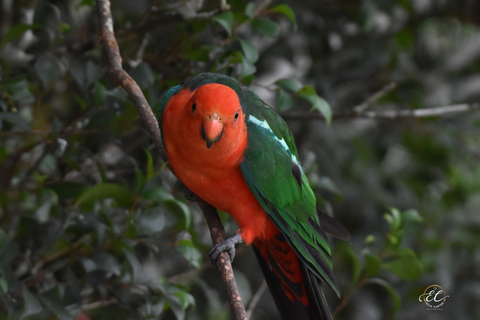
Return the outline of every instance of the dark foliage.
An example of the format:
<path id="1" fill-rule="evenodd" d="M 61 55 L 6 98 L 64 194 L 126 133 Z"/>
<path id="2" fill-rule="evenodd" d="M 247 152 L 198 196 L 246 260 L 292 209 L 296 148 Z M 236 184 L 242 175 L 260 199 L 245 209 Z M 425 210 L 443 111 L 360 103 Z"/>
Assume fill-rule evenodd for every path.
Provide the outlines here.
<path id="1" fill-rule="evenodd" d="M 480 184 L 480 119 L 477 112 L 480 92 L 480 6 L 475 1 L 327 0 L 286 1 L 118 0 L 112 2 L 113 23 L 126 71 L 137 81 L 155 112 L 165 91 L 202 71 L 223 73 L 239 79 L 285 116 L 294 134 L 302 163 L 321 208 L 341 221 L 352 235 L 351 243 L 332 239 L 334 266 L 342 291 L 341 300 L 327 290 L 327 298 L 338 319 L 479 319 L 479 302 Z M 2 0 L 0 20 L 0 319 L 229 319 L 231 315 L 219 275 L 206 256 L 212 242 L 199 208 L 185 199 L 183 189 L 161 161 L 125 92 L 114 84 L 106 73 L 106 60 L 98 38 L 98 23 L 93 0 Z M 236 278 L 246 309 L 263 281 L 251 247 L 240 247 L 234 265 Z M 418 298 L 433 283 L 442 286 L 449 295 L 441 311 L 428 311 Z M 253 311 L 252 319 L 274 319 L 277 312 L 267 292 Z M 234 222 L 222 213 L 228 235 L 237 231 Z M 389 110 L 389 121 L 379 116 Z"/>

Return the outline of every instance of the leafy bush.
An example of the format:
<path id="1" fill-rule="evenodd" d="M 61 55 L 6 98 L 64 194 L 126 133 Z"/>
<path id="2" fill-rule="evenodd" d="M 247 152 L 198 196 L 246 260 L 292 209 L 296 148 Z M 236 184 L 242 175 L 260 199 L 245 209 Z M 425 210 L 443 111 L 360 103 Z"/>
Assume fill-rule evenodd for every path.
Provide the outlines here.
<path id="1" fill-rule="evenodd" d="M 112 1 L 115 32 L 126 69 L 140 86 L 154 111 L 158 109 L 163 92 L 197 73 L 208 71 L 228 74 L 241 80 L 285 116 L 295 135 L 302 161 L 321 208 L 335 215 L 352 233 L 352 243 L 332 241 L 335 268 L 344 296 L 339 300 L 330 291 L 326 294 L 339 319 L 429 319 L 434 317 L 478 319 L 478 259 L 479 123 L 478 112 L 455 113 L 439 118 L 396 117 L 399 111 L 463 104 L 468 111 L 478 109 L 479 48 L 476 4 L 466 1 L 421 2 L 397 1 L 290 1 L 278 2 L 233 0 L 219 7 L 219 1 Z M 94 0 L 5 1 L 1 13 L 0 159 L 0 319 L 227 319 L 231 317 L 219 276 L 206 255 L 211 243 L 205 223 L 197 207 L 185 200 L 182 187 L 164 165 L 139 122 L 139 118 L 126 93 L 109 79 L 103 50 L 98 41 L 98 25 Z M 233 267 L 243 300 L 248 305 L 263 280 L 250 248 L 241 247 Z M 428 313 L 417 297 L 434 282 L 444 287 L 451 296 L 440 313 Z M 263 295 L 251 318 L 274 318 L 277 312 L 268 294 Z M 222 218 L 229 234 L 236 232 L 236 225 L 223 213 Z M 389 110 L 392 120 L 380 119 Z M 385 89 L 393 81 L 397 88 Z"/>

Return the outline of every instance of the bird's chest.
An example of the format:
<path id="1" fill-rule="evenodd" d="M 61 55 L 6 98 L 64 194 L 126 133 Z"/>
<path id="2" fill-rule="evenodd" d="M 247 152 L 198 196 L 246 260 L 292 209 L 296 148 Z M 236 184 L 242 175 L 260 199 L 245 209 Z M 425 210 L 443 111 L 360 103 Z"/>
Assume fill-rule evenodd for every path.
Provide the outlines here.
<path id="1" fill-rule="evenodd" d="M 245 194 L 250 192 L 238 165 L 234 167 L 221 169 L 208 167 L 204 168 L 200 167 L 193 167 L 188 164 L 179 165 L 178 171 L 172 161 L 172 164 L 179 177 L 185 184 L 188 188 L 203 199 L 217 208 L 223 211 L 231 213 L 233 209 L 234 204 L 245 198 Z"/>
<path id="2" fill-rule="evenodd" d="M 229 165 L 220 158 L 206 156 L 199 153 L 189 153 L 187 148 L 183 148 L 173 144 L 166 142 L 165 147 L 170 161 L 177 175 L 184 184 L 192 191 L 206 201 L 218 208 L 225 211 L 228 202 L 235 198 L 235 189 L 238 189 L 238 185 L 245 182 L 241 173 L 238 165 Z"/>
<path id="3" fill-rule="evenodd" d="M 204 200 L 218 209 L 228 213 L 235 219 L 242 231 L 242 237 L 247 244 L 251 243 L 254 239 L 267 239 L 272 237 L 279 233 L 279 231 L 267 215 L 249 188 L 244 178 L 239 166 L 240 160 L 228 161 L 223 157 L 212 157 L 197 155 L 185 155 L 184 150 L 176 145 L 166 142 L 165 147 L 171 163 L 176 173 L 182 182 L 192 191 Z"/>

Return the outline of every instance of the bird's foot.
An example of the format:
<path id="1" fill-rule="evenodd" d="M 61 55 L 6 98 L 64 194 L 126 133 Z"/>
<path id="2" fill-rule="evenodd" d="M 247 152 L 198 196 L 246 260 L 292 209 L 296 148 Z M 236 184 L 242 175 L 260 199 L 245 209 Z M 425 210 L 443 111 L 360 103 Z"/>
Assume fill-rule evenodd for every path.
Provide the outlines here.
<path id="1" fill-rule="evenodd" d="M 195 193 L 191 191 L 188 187 L 185 186 L 184 189 L 184 194 L 186 199 L 192 202 L 196 202 L 196 197 Z"/>
<path id="2" fill-rule="evenodd" d="M 219 243 L 213 246 L 209 253 L 210 258 L 213 265 L 216 265 L 216 262 L 219 255 L 223 252 L 228 252 L 230 259 L 231 262 L 233 262 L 235 255 L 235 245 L 239 243 L 243 243 L 244 242 L 241 236 L 241 232 L 240 232 L 235 235 L 231 237 L 226 239 Z"/>

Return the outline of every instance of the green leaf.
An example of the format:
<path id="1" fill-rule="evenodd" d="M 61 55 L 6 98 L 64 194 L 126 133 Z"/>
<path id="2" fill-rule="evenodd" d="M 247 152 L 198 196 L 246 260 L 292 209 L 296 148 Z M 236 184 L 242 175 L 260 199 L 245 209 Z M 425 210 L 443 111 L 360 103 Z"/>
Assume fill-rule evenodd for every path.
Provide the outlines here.
<path id="1" fill-rule="evenodd" d="M 25 103 L 32 103 L 37 100 L 31 91 L 31 84 L 22 76 L 20 76 L 15 78 L 9 79 L 8 78 L 4 80 L 3 85 L 4 90 L 11 93 L 11 99 L 18 102 Z"/>
<path id="2" fill-rule="evenodd" d="M 190 228 L 192 217 L 191 211 L 187 205 L 175 199 L 169 199 L 162 202 L 167 208 L 168 210 L 177 216 L 178 216 L 184 219 L 184 229 L 187 230 Z"/>
<path id="3" fill-rule="evenodd" d="M 299 91 L 303 86 L 300 81 L 297 80 L 292 78 L 283 78 L 285 79 L 281 79 L 275 82 L 275 86 L 276 85 L 285 90 L 295 92 Z"/>
<path id="4" fill-rule="evenodd" d="M 186 53 L 185 54 L 185 58 L 188 59 L 197 61 L 208 62 L 210 58 L 209 55 L 212 50 L 212 46 L 204 45 L 201 46 L 193 50 Z"/>
<path id="5" fill-rule="evenodd" d="M 41 26 L 36 24 L 29 25 L 23 24 L 17 24 L 13 26 L 12 26 L 2 38 L 1 42 L 0 43 L 0 50 L 9 42 L 10 42 L 21 36 L 24 32 L 30 29 L 37 29 L 41 28 Z"/>
<path id="6" fill-rule="evenodd" d="M 252 84 L 255 77 L 254 74 L 249 75 L 244 77 L 242 77 L 241 82 L 246 86 L 250 86 Z"/>
<path id="7" fill-rule="evenodd" d="M 241 39 L 239 39 L 243 53 L 243 55 L 247 61 L 251 63 L 255 63 L 258 60 L 259 56 L 257 49 L 249 42 L 245 40 Z"/>
<path id="8" fill-rule="evenodd" d="M 322 98 L 317 95 L 314 88 L 311 86 L 306 86 L 297 91 L 297 94 L 301 97 L 309 101 L 312 105 L 312 109 L 319 111 L 326 119 L 327 124 L 330 124 L 332 116 L 331 109 L 328 103 Z"/>
<path id="9" fill-rule="evenodd" d="M 403 230 L 397 230 L 397 231 L 387 234 L 387 239 L 388 249 L 390 250 L 394 250 L 400 246 L 403 238 Z"/>
<path id="10" fill-rule="evenodd" d="M 139 279 L 139 275 L 140 275 L 142 271 L 142 267 L 138 259 L 135 254 L 129 251 L 125 248 L 123 248 L 123 251 L 127 258 L 132 269 L 132 282 L 134 283 Z"/>
<path id="11" fill-rule="evenodd" d="M 278 35 L 279 29 L 277 23 L 271 20 L 267 19 L 256 19 L 251 22 L 254 29 L 258 32 L 262 34 L 270 37 L 274 37 Z"/>
<path id="12" fill-rule="evenodd" d="M 165 227 L 166 222 L 164 214 L 161 206 L 157 206 L 149 209 L 135 216 L 134 221 L 135 227 L 136 225 L 138 235 L 151 235 L 160 231 Z"/>
<path id="13" fill-rule="evenodd" d="M 368 278 L 372 277 L 378 274 L 381 268 L 381 263 L 380 259 L 376 256 L 368 252 L 365 256 L 365 277 Z"/>
<path id="14" fill-rule="evenodd" d="M 369 234 L 365 239 L 365 243 L 368 244 L 374 243 L 376 240 L 374 235 L 373 234 Z"/>
<path id="15" fill-rule="evenodd" d="M 29 123 L 21 116 L 18 114 L 7 112 L 0 112 L 0 124 L 1 126 L 1 121 L 4 120 L 11 123 L 17 127 L 21 130 L 26 131 L 31 131 Z"/>
<path id="16" fill-rule="evenodd" d="M 135 190 L 137 193 L 141 193 L 144 190 L 146 182 L 146 178 L 138 167 L 135 167 Z"/>
<path id="17" fill-rule="evenodd" d="M 183 320 L 185 317 L 185 312 L 186 308 L 190 305 L 195 305 L 195 301 L 193 297 L 188 293 L 189 289 L 187 286 L 179 284 L 172 284 L 167 282 L 163 279 L 159 279 L 159 280 L 156 284 L 161 292 L 164 296 L 167 301 L 169 306 L 172 310 L 178 320 Z"/>
<path id="18" fill-rule="evenodd" d="M 103 106 L 105 103 L 106 93 L 107 89 L 101 82 L 97 81 L 96 81 L 92 90 L 93 105 L 98 106 Z"/>
<path id="19" fill-rule="evenodd" d="M 99 172 L 101 177 L 102 183 L 105 183 L 107 181 L 106 174 L 105 170 L 101 163 L 98 161 L 96 161 L 97 168 Z"/>
<path id="20" fill-rule="evenodd" d="M 95 269 L 98 270 L 106 271 L 115 275 L 118 276 L 121 274 L 121 268 L 119 263 L 115 257 L 109 253 L 107 252 L 96 252 L 92 254 L 91 254 L 90 258 L 95 264 Z"/>
<path id="21" fill-rule="evenodd" d="M 8 284 L 6 280 L 2 277 L 0 277 L 0 287 L 4 293 L 8 293 Z"/>
<path id="22" fill-rule="evenodd" d="M 132 239 L 136 239 L 138 235 L 138 233 L 135 225 L 131 223 L 129 223 L 124 233 L 125 238 Z"/>
<path id="23" fill-rule="evenodd" d="M 102 74 L 103 68 L 93 61 L 85 57 L 71 57 L 69 61 L 69 65 L 68 70 L 80 87 L 84 88 L 92 84 L 99 79 Z"/>
<path id="24" fill-rule="evenodd" d="M 35 213 L 35 217 L 39 223 L 44 223 L 48 221 L 50 216 L 50 213 L 52 209 L 52 207 L 56 207 L 58 203 L 58 197 L 56 193 L 52 190 L 48 189 L 43 189 L 42 202 L 42 203 L 38 208 Z"/>
<path id="25" fill-rule="evenodd" d="M 80 195 L 75 204 L 76 207 L 82 204 L 91 204 L 97 201 L 109 198 L 115 199 L 120 206 L 129 206 L 134 202 L 134 198 L 131 192 L 126 188 L 120 185 L 111 183 L 102 183 L 88 189 Z"/>
<path id="26" fill-rule="evenodd" d="M 130 76 L 135 80 L 142 90 L 144 90 L 150 86 L 155 82 L 155 78 L 152 71 L 151 67 L 146 63 L 142 62 L 134 68 L 129 72 Z"/>
<path id="27" fill-rule="evenodd" d="M 150 189 L 146 191 L 142 194 L 142 198 L 153 201 L 159 202 L 163 202 L 166 200 L 174 199 L 173 195 L 164 187 L 162 186 L 155 186 Z"/>
<path id="28" fill-rule="evenodd" d="M 64 22 L 61 22 L 60 24 L 60 28 L 61 32 L 65 35 L 69 34 L 69 33 L 74 30 L 73 29 L 70 25 Z"/>
<path id="29" fill-rule="evenodd" d="M 155 173 L 153 161 L 152 155 L 150 153 L 147 149 L 144 149 L 146 153 L 147 157 L 147 161 L 146 176 L 146 180 L 147 182 L 151 180 L 151 179 L 155 177 Z"/>
<path id="30" fill-rule="evenodd" d="M 284 4 L 280 4 L 269 10 L 272 12 L 276 12 L 284 15 L 289 19 L 290 19 L 293 24 L 294 24 L 294 26 L 295 30 L 297 26 L 295 14 L 292 9 L 288 5 Z"/>
<path id="31" fill-rule="evenodd" d="M 345 242 L 339 242 L 335 247 L 333 253 L 334 259 L 339 259 L 334 257 L 339 257 L 342 261 L 342 265 L 348 266 L 348 270 L 352 272 L 352 284 L 356 284 L 360 278 L 362 271 L 362 265 L 360 260 L 351 247 L 349 243 Z"/>
<path id="32" fill-rule="evenodd" d="M 43 184 L 48 177 L 47 175 L 43 175 L 41 174 L 37 171 L 35 171 L 34 176 L 34 180 L 39 184 Z"/>
<path id="33" fill-rule="evenodd" d="M 242 70 L 240 76 L 242 78 L 246 77 L 255 73 L 256 72 L 256 68 L 255 65 L 254 65 L 245 59 L 243 59 L 242 64 Z"/>
<path id="34" fill-rule="evenodd" d="M 177 248 L 177 249 L 189 262 L 191 264 L 197 268 L 201 268 L 200 267 L 202 263 L 202 256 L 200 252 L 197 248 L 194 247 L 192 240 L 188 239 L 183 239 L 179 241 Z"/>
<path id="35" fill-rule="evenodd" d="M 232 12 L 226 12 L 224 13 L 223 13 L 213 17 L 212 20 L 216 22 L 222 26 L 227 32 L 230 37 L 231 35 L 232 29 L 234 21 L 234 17 Z"/>
<path id="36" fill-rule="evenodd" d="M 54 57 L 50 54 L 43 54 L 35 61 L 34 68 L 44 87 L 44 88 L 49 89 L 53 84 L 57 82 L 62 75 L 62 70 L 59 64 L 58 59 Z"/>
<path id="37" fill-rule="evenodd" d="M 86 191 L 87 187 L 86 185 L 80 183 L 68 181 L 62 181 L 53 183 L 47 185 L 49 189 L 51 189 L 57 194 L 59 198 L 63 199 L 70 198 L 75 198 L 77 197 L 85 191 Z"/>
<path id="38" fill-rule="evenodd" d="M 390 284 L 383 280 L 379 278 L 371 278 L 366 280 L 367 285 L 368 284 L 373 284 L 378 285 L 382 287 L 387 290 L 387 291 L 390 295 L 393 301 L 394 305 L 394 311 L 396 314 L 399 310 L 401 306 L 401 300 L 398 294 L 397 293 Z"/>
<path id="39" fill-rule="evenodd" d="M 290 109 L 293 105 L 293 100 L 290 94 L 288 94 L 285 90 L 281 89 L 279 89 L 279 93 L 277 105 L 276 106 L 277 112 L 282 112 Z"/>
<path id="40" fill-rule="evenodd" d="M 194 305 L 195 300 L 194 299 L 192 295 L 191 295 L 187 292 L 182 290 L 178 290 L 173 294 L 168 296 L 167 300 L 175 315 L 178 320 L 184 320 L 185 318 L 185 311 L 188 307 L 190 305 Z"/>
<path id="41" fill-rule="evenodd" d="M 414 222 L 419 223 L 423 222 L 423 219 L 420 214 L 416 210 L 412 209 L 408 210 L 407 210 L 402 213 L 402 219 L 405 221 L 410 222 Z"/>
<path id="42" fill-rule="evenodd" d="M 82 6 L 88 6 L 93 7 L 95 6 L 94 1 L 96 0 L 82 0 L 79 5 Z"/>
<path id="43" fill-rule="evenodd" d="M 231 64 L 242 63 L 245 59 L 243 58 L 243 54 L 239 51 L 235 51 L 229 55 L 229 61 Z"/>
<path id="44" fill-rule="evenodd" d="M 48 299 L 47 297 L 40 296 L 41 299 L 44 304 L 45 305 L 57 316 L 59 320 L 74 320 L 74 319 L 66 309 L 58 302 L 52 299 Z"/>
<path id="45" fill-rule="evenodd" d="M 7 158 L 8 153 L 6 148 L 4 147 L 0 147 L 0 163 Z"/>
<path id="46" fill-rule="evenodd" d="M 83 110 L 85 110 L 87 106 L 87 102 L 78 96 L 79 95 L 73 94 L 73 97 L 74 99 L 81 108 Z"/>
<path id="47" fill-rule="evenodd" d="M 253 19 L 253 15 L 255 7 L 255 5 L 254 1 L 252 1 L 247 4 L 245 8 L 245 16 L 249 18 L 249 19 Z"/>
<path id="48" fill-rule="evenodd" d="M 389 225 L 391 231 L 399 230 L 401 228 L 402 224 L 402 218 L 399 210 L 395 208 L 391 208 L 389 213 L 385 213 L 384 215 L 384 219 L 386 220 Z"/>
<path id="49" fill-rule="evenodd" d="M 27 286 L 23 285 L 22 288 L 22 292 L 25 304 L 25 309 L 22 315 L 22 319 L 38 313 L 42 311 L 44 309 L 43 308 L 40 302 L 35 295 L 30 292 L 27 287 Z"/>
<path id="50" fill-rule="evenodd" d="M 395 253 L 395 257 L 384 261 L 383 266 L 385 269 L 393 273 L 402 279 L 407 280 L 414 280 L 421 276 L 423 272 L 423 266 L 413 250 L 409 248 L 399 248 Z"/>

